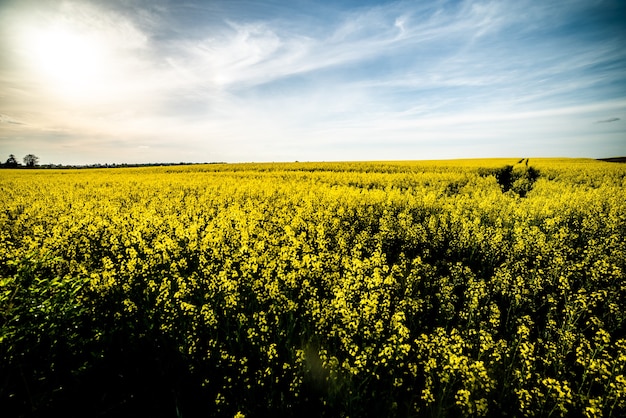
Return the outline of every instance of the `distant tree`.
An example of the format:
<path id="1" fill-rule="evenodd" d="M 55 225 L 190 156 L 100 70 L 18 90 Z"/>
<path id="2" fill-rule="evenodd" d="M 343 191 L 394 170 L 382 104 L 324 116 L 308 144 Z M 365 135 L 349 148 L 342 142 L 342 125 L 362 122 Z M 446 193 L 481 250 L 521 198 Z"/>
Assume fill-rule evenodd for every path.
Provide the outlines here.
<path id="1" fill-rule="evenodd" d="M 13 168 L 18 167 L 18 163 L 14 155 L 12 154 L 11 153 L 5 164 L 3 165 L 8 168 Z"/>
<path id="2" fill-rule="evenodd" d="M 29 154 L 25 156 L 23 160 L 26 167 L 35 167 L 38 163 L 39 158 L 36 156 L 32 154 Z"/>

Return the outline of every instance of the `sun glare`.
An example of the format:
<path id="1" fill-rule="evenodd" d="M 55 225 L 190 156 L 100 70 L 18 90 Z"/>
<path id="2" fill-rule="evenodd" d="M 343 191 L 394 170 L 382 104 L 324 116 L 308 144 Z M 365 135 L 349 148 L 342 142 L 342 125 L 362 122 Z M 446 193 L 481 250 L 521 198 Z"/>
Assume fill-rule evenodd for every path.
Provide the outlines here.
<path id="1" fill-rule="evenodd" d="M 29 62 L 33 70 L 41 80 L 50 90 L 63 97 L 84 99 L 96 96 L 102 91 L 106 65 L 106 49 L 102 41 L 88 34 L 83 34 L 64 26 L 59 25 L 46 28 L 34 29 L 26 32 L 25 41 Z"/>

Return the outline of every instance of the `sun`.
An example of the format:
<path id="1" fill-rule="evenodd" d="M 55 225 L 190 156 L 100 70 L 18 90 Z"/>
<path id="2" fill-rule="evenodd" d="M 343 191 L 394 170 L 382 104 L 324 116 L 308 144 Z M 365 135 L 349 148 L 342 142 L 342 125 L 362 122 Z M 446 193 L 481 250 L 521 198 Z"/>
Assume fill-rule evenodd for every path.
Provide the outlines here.
<path id="1" fill-rule="evenodd" d="M 59 24 L 47 27 L 31 29 L 25 32 L 24 41 L 24 48 L 32 71 L 46 87 L 57 94 L 67 98 L 92 98 L 101 92 L 106 72 L 107 61 L 105 44 L 96 37 L 88 33 L 82 33 L 70 27 Z"/>

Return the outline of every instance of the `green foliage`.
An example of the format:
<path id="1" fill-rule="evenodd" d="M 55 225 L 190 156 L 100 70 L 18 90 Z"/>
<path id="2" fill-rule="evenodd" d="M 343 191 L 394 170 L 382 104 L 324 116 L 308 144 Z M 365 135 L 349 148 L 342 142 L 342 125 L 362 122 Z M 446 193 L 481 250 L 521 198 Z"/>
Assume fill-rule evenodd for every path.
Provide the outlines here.
<path id="1" fill-rule="evenodd" d="M 516 166 L 508 165 L 501 168 L 480 168 L 478 171 L 479 175 L 484 177 L 489 176 L 494 176 L 501 187 L 503 192 L 511 191 L 521 197 L 526 197 L 527 193 L 531 191 L 535 183 L 540 176 L 539 171 L 531 166 L 528 166 L 528 159 L 526 159 L 526 163 L 524 167 L 520 166 L 523 160 L 520 160 Z"/>
<path id="2" fill-rule="evenodd" d="M 620 416 L 626 413 L 625 273 L 626 269 L 626 173 L 622 166 L 586 161 L 533 160 L 533 164 L 487 161 L 228 165 L 84 171 L 19 170 L 0 179 L 5 195 L 0 214 L 0 405 L 7 416 L 298 416 Z"/>

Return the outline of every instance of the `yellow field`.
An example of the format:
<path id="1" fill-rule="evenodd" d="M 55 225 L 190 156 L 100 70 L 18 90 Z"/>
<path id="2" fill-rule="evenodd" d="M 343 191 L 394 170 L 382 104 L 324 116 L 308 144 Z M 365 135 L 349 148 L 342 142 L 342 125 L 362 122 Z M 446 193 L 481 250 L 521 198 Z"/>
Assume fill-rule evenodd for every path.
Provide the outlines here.
<path id="1" fill-rule="evenodd" d="M 618 416 L 626 414 L 626 165 L 583 159 L 529 159 L 398 162 L 241 164 L 76 170 L 0 170 L 0 406 L 12 416 L 48 415 L 113 416 L 138 414 L 144 416 L 461 416 Z"/>

